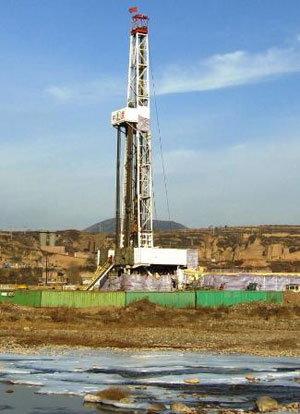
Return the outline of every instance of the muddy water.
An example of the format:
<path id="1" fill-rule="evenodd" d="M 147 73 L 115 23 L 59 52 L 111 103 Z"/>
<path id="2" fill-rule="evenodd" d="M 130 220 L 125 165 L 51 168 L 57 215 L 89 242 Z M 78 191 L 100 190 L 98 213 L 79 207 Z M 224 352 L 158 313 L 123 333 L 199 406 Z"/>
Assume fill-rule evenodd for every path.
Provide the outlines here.
<path id="1" fill-rule="evenodd" d="M 0 384 L 0 412 L 4 414 L 60 414 L 99 414 L 99 411 L 95 408 L 93 409 L 87 406 L 83 406 L 82 402 L 82 398 L 74 396 L 73 397 L 61 395 L 44 395 L 36 393 L 36 388 L 34 387 L 18 385 L 13 385 Z"/>
<path id="2" fill-rule="evenodd" d="M 112 410 L 146 410 L 149 404 L 158 401 L 168 406 L 172 402 L 183 402 L 192 407 L 218 406 L 223 408 L 246 409 L 253 409 L 255 401 L 260 395 L 268 395 L 275 398 L 281 403 L 300 401 L 300 385 L 296 380 L 300 375 L 300 360 L 292 358 L 266 358 L 243 355 L 232 355 L 228 356 L 172 351 L 123 351 L 101 350 L 99 351 L 71 351 L 63 354 L 19 355 L 0 355 L 0 381 L 3 385 L 1 391 L 0 411 L 10 413 L 63 413 L 93 413 L 102 411 L 103 407 L 82 406 L 82 397 L 86 394 L 112 386 L 125 386 L 131 389 L 133 403 L 111 405 Z M 36 406 L 23 407 L 22 411 L 15 407 L 13 401 L 19 401 L 20 388 L 14 384 L 31 386 L 23 392 L 31 393 L 31 401 L 38 399 L 39 411 L 35 410 Z M 199 378 L 200 383 L 192 385 L 184 383 L 187 378 Z M 260 381 L 250 384 L 245 377 L 250 374 L 254 376 Z M 48 411 L 50 399 L 52 403 L 52 411 Z M 15 393 L 6 393 L 8 386 L 11 390 Z"/>

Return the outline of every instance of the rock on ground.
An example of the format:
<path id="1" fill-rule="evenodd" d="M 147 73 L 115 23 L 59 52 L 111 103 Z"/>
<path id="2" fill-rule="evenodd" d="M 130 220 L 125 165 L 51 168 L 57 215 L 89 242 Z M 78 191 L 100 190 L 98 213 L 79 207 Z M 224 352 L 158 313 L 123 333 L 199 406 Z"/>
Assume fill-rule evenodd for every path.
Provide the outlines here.
<path id="1" fill-rule="evenodd" d="M 148 406 L 148 413 L 160 413 L 158 412 L 166 411 L 167 409 L 167 408 L 164 404 L 160 403 L 153 403 Z"/>
<path id="2" fill-rule="evenodd" d="M 84 397 L 84 402 L 97 402 L 99 401 L 99 397 L 93 394 L 86 394 Z"/>
<path id="3" fill-rule="evenodd" d="M 259 411 L 260 412 L 264 412 L 273 411 L 278 409 L 278 402 L 274 399 L 268 396 L 262 396 L 256 400 L 256 404 Z"/>
<path id="4" fill-rule="evenodd" d="M 182 403 L 172 403 L 170 409 L 171 407 L 171 412 L 189 413 L 191 413 L 194 411 L 191 408 L 186 405 Z"/>
<path id="5" fill-rule="evenodd" d="M 246 378 L 248 382 L 256 382 L 257 380 L 257 379 L 254 375 L 250 374 L 249 374 L 244 378 Z"/>
<path id="6" fill-rule="evenodd" d="M 119 400 L 119 402 L 123 404 L 132 404 L 134 401 L 134 399 L 126 397 Z"/>
<path id="7" fill-rule="evenodd" d="M 201 381 L 197 378 L 188 378 L 183 381 L 187 384 L 197 384 Z"/>

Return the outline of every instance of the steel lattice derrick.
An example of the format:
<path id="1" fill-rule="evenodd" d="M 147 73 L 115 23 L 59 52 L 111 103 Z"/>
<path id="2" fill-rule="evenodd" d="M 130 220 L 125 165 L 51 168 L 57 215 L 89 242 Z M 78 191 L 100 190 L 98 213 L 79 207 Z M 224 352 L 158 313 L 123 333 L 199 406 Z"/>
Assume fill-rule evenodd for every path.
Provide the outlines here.
<path id="1" fill-rule="evenodd" d="M 137 14 L 132 17 L 132 22 L 130 38 L 130 50 L 128 74 L 127 107 L 112 114 L 112 122 L 114 126 L 125 127 L 125 140 L 122 209 L 120 226 L 116 226 L 122 234 L 117 238 L 120 247 L 153 247 L 152 188 L 152 170 L 151 147 L 150 116 L 149 58 L 148 21 L 148 16 Z"/>

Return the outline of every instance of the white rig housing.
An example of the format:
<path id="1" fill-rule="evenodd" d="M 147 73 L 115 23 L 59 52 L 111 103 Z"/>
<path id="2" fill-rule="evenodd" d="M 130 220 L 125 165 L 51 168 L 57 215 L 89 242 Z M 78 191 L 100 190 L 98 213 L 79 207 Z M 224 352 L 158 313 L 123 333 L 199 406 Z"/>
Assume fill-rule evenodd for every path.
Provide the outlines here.
<path id="1" fill-rule="evenodd" d="M 112 125 L 115 126 L 121 125 L 124 123 L 137 123 L 143 119 L 148 119 L 149 122 L 149 113 L 148 108 L 134 108 L 126 107 L 119 110 L 112 112 L 111 121 Z"/>
<path id="2" fill-rule="evenodd" d="M 113 126 L 117 126 L 120 125 L 125 122 L 130 122 L 137 123 L 138 121 L 138 113 L 136 109 L 137 108 L 132 108 L 126 107 L 116 111 L 112 112 L 111 122 Z"/>
<path id="3" fill-rule="evenodd" d="M 166 248 L 134 248 L 134 262 L 135 266 L 147 266 L 151 265 L 170 266 L 174 266 L 188 268 L 196 268 L 198 265 L 198 254 L 197 250 L 178 249 Z"/>

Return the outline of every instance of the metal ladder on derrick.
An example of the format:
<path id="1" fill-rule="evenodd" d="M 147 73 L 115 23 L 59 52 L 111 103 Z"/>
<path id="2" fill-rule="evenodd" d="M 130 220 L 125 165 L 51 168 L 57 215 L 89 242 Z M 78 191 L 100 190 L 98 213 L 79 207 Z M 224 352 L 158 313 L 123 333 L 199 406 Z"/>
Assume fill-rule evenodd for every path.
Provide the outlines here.
<path id="1" fill-rule="evenodd" d="M 107 279 L 107 277 L 106 277 L 110 271 L 114 267 L 114 263 L 110 261 L 106 261 L 103 265 L 99 265 L 96 270 L 94 274 L 94 276 L 92 280 L 87 287 L 86 290 L 89 291 L 93 290 L 93 289 L 98 281 L 99 283 L 99 289 L 102 287 Z"/>

